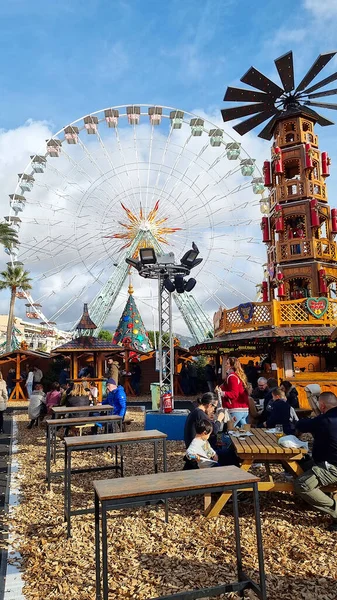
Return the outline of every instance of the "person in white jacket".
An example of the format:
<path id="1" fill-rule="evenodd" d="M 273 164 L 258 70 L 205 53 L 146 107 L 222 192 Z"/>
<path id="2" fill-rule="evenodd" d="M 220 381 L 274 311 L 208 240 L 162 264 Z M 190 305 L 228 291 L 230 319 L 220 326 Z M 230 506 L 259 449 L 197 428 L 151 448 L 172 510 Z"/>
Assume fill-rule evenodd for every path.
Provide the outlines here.
<path id="1" fill-rule="evenodd" d="M 7 406 L 8 397 L 7 390 L 6 382 L 3 379 L 2 373 L 0 371 L 0 433 L 4 433 L 3 428 L 3 419 L 4 411 L 6 410 Z"/>
<path id="2" fill-rule="evenodd" d="M 29 401 L 28 411 L 28 415 L 30 422 L 26 428 L 31 429 L 34 424 L 38 427 L 38 424 L 42 406 L 46 403 L 46 397 L 43 388 L 42 384 L 36 384 L 34 391 L 31 393 Z"/>
<path id="3" fill-rule="evenodd" d="M 33 390 L 34 378 L 34 372 L 32 368 L 30 368 L 27 376 L 26 383 L 27 394 L 29 399 L 31 395 Z"/>

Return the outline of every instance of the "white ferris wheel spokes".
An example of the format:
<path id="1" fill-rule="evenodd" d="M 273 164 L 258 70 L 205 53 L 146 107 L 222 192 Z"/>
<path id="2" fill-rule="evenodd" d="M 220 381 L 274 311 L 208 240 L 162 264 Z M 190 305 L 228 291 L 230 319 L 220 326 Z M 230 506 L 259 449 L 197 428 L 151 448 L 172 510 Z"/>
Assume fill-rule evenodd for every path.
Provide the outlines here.
<path id="1" fill-rule="evenodd" d="M 20 255 L 12 254 L 12 262 L 21 261 L 30 272 L 34 282 L 33 296 L 44 299 L 36 314 L 46 323 L 56 321 L 64 327 L 71 327 L 81 311 L 82 300 L 89 301 L 91 316 L 100 329 L 109 317 L 116 320 L 125 300 L 128 270 L 125 258 L 136 254 L 140 247 L 149 244 L 161 253 L 173 251 L 178 260 L 195 241 L 204 260 L 193 275 L 198 283 L 193 296 L 176 294 L 176 303 L 191 334 L 197 342 L 206 337 L 211 328 L 211 315 L 221 303 L 227 305 L 234 294 L 242 303 L 253 297 L 258 276 L 257 267 L 261 260 L 254 249 L 258 232 L 256 224 L 260 218 L 251 192 L 262 194 L 264 186 L 253 159 L 248 156 L 238 143 L 217 126 L 198 116 L 173 108 L 143 105 L 131 105 L 102 110 L 71 123 L 47 142 L 46 152 L 33 156 L 24 173 L 20 174 L 16 190 L 10 198 L 10 214 L 7 218 L 19 231 Z M 152 282 L 136 281 L 137 301 L 149 319 L 154 310 L 156 292 Z M 179 330 L 179 318 L 177 314 L 175 329 Z M 27 296 L 29 304 L 34 305 L 33 297 Z M 247 253 L 247 247 L 254 251 Z"/>

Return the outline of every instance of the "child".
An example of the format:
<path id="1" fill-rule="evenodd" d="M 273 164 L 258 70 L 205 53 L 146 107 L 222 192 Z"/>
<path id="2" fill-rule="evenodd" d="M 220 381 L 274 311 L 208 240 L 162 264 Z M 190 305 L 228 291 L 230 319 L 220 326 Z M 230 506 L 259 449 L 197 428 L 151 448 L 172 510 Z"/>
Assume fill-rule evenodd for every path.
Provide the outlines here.
<path id="1" fill-rule="evenodd" d="M 285 394 L 281 388 L 277 387 L 272 392 L 273 402 L 271 406 L 271 410 L 266 421 L 266 427 L 272 428 L 279 424 L 283 426 L 283 431 L 285 435 L 294 434 L 295 430 L 295 424 L 298 419 L 294 408 L 290 406 L 285 395 Z"/>
<path id="2" fill-rule="evenodd" d="M 197 461 L 200 468 L 212 467 L 218 465 L 218 457 L 215 451 L 210 445 L 208 440 L 213 430 L 212 425 L 209 421 L 202 420 L 196 422 L 195 427 L 196 434 L 190 445 L 188 447 L 186 451 L 186 459 L 192 461 Z"/>
<path id="3" fill-rule="evenodd" d="M 30 422 L 27 428 L 31 429 L 34 424 L 38 427 L 38 422 L 40 415 L 44 413 L 45 402 L 46 402 L 42 384 L 36 384 L 34 390 L 30 396 L 28 410 L 28 415 Z"/>

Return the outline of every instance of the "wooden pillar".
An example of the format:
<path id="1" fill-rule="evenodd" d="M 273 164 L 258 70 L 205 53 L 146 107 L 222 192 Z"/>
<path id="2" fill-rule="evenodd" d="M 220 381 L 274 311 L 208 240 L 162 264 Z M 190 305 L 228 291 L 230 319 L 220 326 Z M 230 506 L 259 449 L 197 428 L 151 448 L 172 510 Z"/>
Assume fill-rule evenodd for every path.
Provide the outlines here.
<path id="1" fill-rule="evenodd" d="M 98 378 L 102 378 L 103 376 L 103 354 L 99 353 L 96 356 L 97 369 L 96 373 L 96 377 Z M 98 388 L 99 398 L 101 402 L 103 397 L 102 394 L 103 394 L 102 387 L 102 380 L 101 380 L 97 382 Z"/>
<path id="2" fill-rule="evenodd" d="M 72 356 L 73 356 L 73 366 L 72 364 L 73 372 L 73 379 L 77 379 L 78 377 L 78 356 L 77 352 L 74 352 Z"/>
<path id="3" fill-rule="evenodd" d="M 278 383 L 283 380 L 285 379 L 284 366 L 283 345 L 282 343 L 278 342 L 275 346 L 275 356 L 277 368 L 277 375 Z"/>

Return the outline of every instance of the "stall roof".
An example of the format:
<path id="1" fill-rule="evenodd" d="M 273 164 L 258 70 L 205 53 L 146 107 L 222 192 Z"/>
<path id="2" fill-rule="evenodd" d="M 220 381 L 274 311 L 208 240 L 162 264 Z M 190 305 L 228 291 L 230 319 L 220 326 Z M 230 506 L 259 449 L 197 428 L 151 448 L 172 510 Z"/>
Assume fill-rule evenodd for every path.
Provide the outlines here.
<path id="1" fill-rule="evenodd" d="M 213 349 L 221 348 L 224 344 L 231 343 L 258 340 L 262 342 L 265 340 L 277 339 L 281 341 L 283 339 L 287 340 L 290 338 L 299 338 L 318 337 L 331 338 L 331 335 L 334 330 L 334 327 L 321 326 L 293 326 L 291 327 L 271 327 L 263 329 L 237 332 L 238 333 L 231 333 L 221 337 L 215 338 L 211 340 L 206 340 L 190 348 L 191 352 L 196 353 L 200 350 Z"/>
<path id="2" fill-rule="evenodd" d="M 19 354 L 38 359 L 49 359 L 51 355 L 48 353 L 30 350 L 24 350 L 20 348 L 16 350 L 2 354 L 0 356 L 0 363 L 9 362 L 10 360 L 14 360 L 17 356 Z"/>
<path id="3" fill-rule="evenodd" d="M 113 352 L 111 353 L 124 352 L 126 349 L 136 353 L 136 351 L 131 348 L 125 348 L 124 346 L 120 346 L 104 340 L 92 337 L 78 337 L 80 338 L 75 338 L 58 347 L 54 348 L 51 354 L 53 356 L 58 353 L 72 352 L 85 350 L 92 351 Z M 137 354 L 143 354 L 142 350 L 137 352 Z"/>

